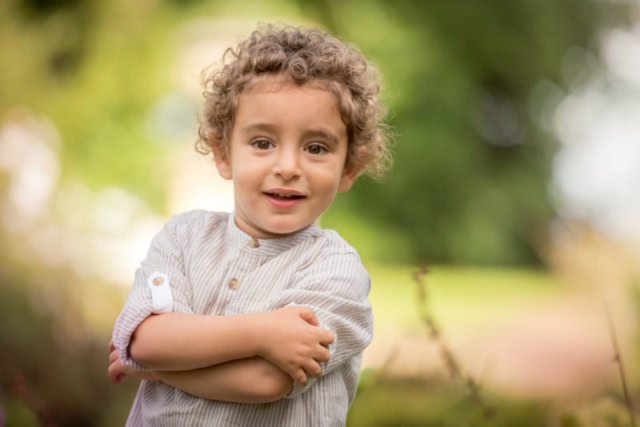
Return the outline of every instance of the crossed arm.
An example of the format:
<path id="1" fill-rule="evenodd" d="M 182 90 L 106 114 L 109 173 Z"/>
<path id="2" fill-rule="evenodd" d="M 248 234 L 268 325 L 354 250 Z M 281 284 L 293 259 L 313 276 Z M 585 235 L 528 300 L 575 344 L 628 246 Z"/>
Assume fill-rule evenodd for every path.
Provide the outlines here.
<path id="1" fill-rule="evenodd" d="M 291 396 L 304 392 L 322 373 L 319 363 L 323 363 L 324 374 L 330 371 L 365 349 L 372 337 L 372 313 L 367 298 L 370 283 L 368 274 L 355 253 L 342 251 L 327 253 L 296 273 L 292 279 L 295 286 L 287 288 L 269 301 L 270 307 L 284 307 L 270 313 L 258 313 L 233 316 L 203 316 L 194 314 L 190 306 L 191 290 L 184 269 L 181 233 L 188 233 L 188 227 L 197 222 L 197 212 L 172 218 L 153 240 L 146 258 L 137 271 L 132 290 L 115 325 L 113 336 L 117 349 L 112 349 L 109 372 L 112 381 L 117 383 L 126 374 L 153 380 L 160 380 L 177 388 L 203 398 L 244 403 L 277 400 L 291 390 Z M 170 279 L 173 296 L 173 312 L 152 316 L 152 296 L 147 281 L 153 272 L 165 272 Z M 337 334 L 330 353 L 326 347 L 334 338 L 329 330 Z M 309 307 L 286 307 L 292 303 Z"/>
<path id="2" fill-rule="evenodd" d="M 109 375 L 113 382 L 119 383 L 123 376 L 130 375 L 149 380 L 159 380 L 189 393 L 203 398 L 243 403 L 262 403 L 277 400 L 287 394 L 292 388 L 292 378 L 301 384 L 307 383 L 307 373 L 318 378 L 322 373 L 318 362 L 329 361 L 329 352 L 325 346 L 334 341 L 331 332 L 317 327 L 318 321 L 310 309 L 302 307 L 287 307 L 270 313 L 259 313 L 231 316 L 207 316 L 179 313 L 171 313 L 150 316 L 139 325 L 134 334 L 129 349 L 134 359 L 153 371 L 138 370 L 124 365 L 120 360 L 118 352 L 111 343 Z"/>

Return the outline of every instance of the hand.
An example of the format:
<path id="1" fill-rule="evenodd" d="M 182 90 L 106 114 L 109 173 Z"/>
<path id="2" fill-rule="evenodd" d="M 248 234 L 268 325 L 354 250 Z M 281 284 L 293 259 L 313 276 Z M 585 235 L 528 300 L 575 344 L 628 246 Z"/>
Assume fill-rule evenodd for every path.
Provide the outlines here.
<path id="1" fill-rule="evenodd" d="M 265 335 L 258 338 L 263 341 L 257 354 L 277 366 L 293 378 L 298 384 L 307 385 L 307 373 L 314 377 L 322 376 L 322 370 L 318 362 L 327 362 L 331 356 L 326 346 L 334 341 L 333 335 L 330 331 L 317 327 L 319 323 L 315 315 L 311 309 L 304 307 L 289 306 L 264 315 L 259 319 L 261 326 L 258 332 Z M 268 337 L 266 341 L 263 337 Z"/>
<path id="2" fill-rule="evenodd" d="M 118 384 L 121 382 L 122 378 L 128 375 L 151 381 L 157 380 L 156 379 L 153 371 L 144 371 L 129 367 L 123 364 L 122 363 L 119 356 L 119 351 L 116 349 L 111 339 L 109 344 L 110 358 L 110 364 L 108 368 L 108 374 L 111 380 L 114 384 Z"/>

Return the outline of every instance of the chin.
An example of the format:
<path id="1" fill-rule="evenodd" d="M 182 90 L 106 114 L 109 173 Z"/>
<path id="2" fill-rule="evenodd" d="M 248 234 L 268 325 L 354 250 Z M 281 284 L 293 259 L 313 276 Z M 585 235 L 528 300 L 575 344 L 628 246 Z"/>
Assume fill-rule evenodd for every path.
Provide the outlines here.
<path id="1" fill-rule="evenodd" d="M 293 234 L 309 226 L 311 224 L 289 223 L 280 223 L 276 224 L 270 224 L 265 228 L 269 233 L 279 235 L 288 235 Z"/>

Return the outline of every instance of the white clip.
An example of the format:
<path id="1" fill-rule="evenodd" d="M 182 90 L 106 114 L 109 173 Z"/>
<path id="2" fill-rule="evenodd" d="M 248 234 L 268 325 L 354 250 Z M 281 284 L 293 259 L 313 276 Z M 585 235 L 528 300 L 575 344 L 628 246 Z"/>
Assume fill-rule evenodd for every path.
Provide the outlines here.
<path id="1" fill-rule="evenodd" d="M 166 274 L 158 272 L 153 272 L 148 279 L 147 284 L 151 291 L 152 297 L 152 312 L 158 314 L 171 312 L 173 307 L 173 299 L 168 276 Z"/>

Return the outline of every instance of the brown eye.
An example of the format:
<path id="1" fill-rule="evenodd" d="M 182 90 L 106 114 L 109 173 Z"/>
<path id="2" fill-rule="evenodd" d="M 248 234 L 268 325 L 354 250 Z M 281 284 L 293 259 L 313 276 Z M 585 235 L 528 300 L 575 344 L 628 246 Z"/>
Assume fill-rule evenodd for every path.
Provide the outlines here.
<path id="1" fill-rule="evenodd" d="M 326 148 L 321 145 L 315 144 L 313 144 L 306 147 L 305 150 L 306 151 L 311 154 L 319 155 L 328 152 Z"/>
<path id="2" fill-rule="evenodd" d="M 258 140 L 256 140 L 251 143 L 254 147 L 260 150 L 267 150 L 274 147 L 274 146 L 270 141 L 262 139 Z"/>

